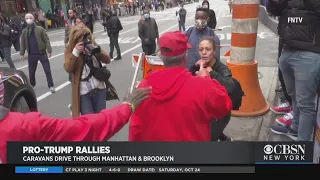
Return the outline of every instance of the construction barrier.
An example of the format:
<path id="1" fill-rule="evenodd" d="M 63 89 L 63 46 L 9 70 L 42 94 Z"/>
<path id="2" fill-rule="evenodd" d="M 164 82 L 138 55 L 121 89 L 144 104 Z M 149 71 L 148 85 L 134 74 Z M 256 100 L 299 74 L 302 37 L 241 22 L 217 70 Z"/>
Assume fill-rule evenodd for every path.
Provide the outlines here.
<path id="1" fill-rule="evenodd" d="M 146 55 L 142 57 L 142 61 L 141 66 L 143 75 L 143 79 L 144 78 L 151 72 L 155 70 L 159 70 L 164 69 L 163 63 L 159 57 L 160 56 L 150 56 Z M 132 57 L 132 63 L 133 67 L 136 67 L 139 59 L 139 54 L 133 54 Z"/>
<path id="2" fill-rule="evenodd" d="M 155 70 L 159 70 L 164 69 L 163 63 L 159 57 L 160 56 L 152 56 L 144 55 L 142 58 L 141 69 L 142 67 L 143 78 L 145 78 L 151 71 Z M 225 55 L 219 57 L 222 58 L 226 58 L 230 56 L 230 44 L 222 44 L 220 47 L 220 53 Z M 140 54 L 132 54 L 132 65 L 135 69 L 137 66 Z"/>
<path id="3" fill-rule="evenodd" d="M 233 3 L 232 22 L 232 26 L 231 49 L 230 60 L 227 61 L 227 65 L 230 69 L 233 75 L 233 77 L 239 81 L 245 94 L 242 101 L 242 105 L 238 111 L 232 111 L 232 116 L 246 117 L 250 117 L 259 116 L 264 114 L 269 111 L 269 105 L 266 101 L 261 90 L 258 78 L 258 63 L 255 59 L 255 54 L 257 35 L 258 27 L 259 5 L 259 0 L 234 0 Z"/>

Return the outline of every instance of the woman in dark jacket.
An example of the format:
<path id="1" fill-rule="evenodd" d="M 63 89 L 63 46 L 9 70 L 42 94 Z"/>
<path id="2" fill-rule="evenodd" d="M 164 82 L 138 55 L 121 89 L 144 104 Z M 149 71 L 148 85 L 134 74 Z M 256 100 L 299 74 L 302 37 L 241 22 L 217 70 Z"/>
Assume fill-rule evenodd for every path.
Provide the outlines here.
<path id="1" fill-rule="evenodd" d="M 190 68 L 190 72 L 194 75 L 196 74 L 199 69 L 201 63 L 203 63 L 205 68 L 209 69 L 210 71 L 210 75 L 212 79 L 216 79 L 219 83 L 225 87 L 229 94 L 231 94 L 234 88 L 234 82 L 232 78 L 232 74 L 228 67 L 219 61 L 216 60 L 216 50 L 215 41 L 214 37 L 210 36 L 205 36 L 201 38 L 199 45 L 199 54 L 201 58 L 195 65 Z M 211 132 L 211 137 L 212 141 L 232 141 L 232 138 L 226 136 L 223 132 L 230 120 L 231 116 L 231 111 L 228 115 L 221 119 L 216 121 L 212 121 Z"/>

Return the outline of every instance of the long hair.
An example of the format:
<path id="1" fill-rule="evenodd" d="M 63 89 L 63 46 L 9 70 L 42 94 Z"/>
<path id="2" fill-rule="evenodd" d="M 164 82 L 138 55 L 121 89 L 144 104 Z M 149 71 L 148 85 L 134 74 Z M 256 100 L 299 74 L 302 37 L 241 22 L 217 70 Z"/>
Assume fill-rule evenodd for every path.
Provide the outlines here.
<path id="1" fill-rule="evenodd" d="M 91 31 L 85 26 L 81 25 L 77 25 L 72 27 L 71 28 L 69 35 L 69 40 L 68 44 L 66 48 L 66 52 L 64 53 L 72 53 L 73 50 L 77 43 L 82 42 L 83 38 L 83 35 L 86 33 L 90 33 L 90 41 L 93 42 L 92 40 L 92 36 Z"/>

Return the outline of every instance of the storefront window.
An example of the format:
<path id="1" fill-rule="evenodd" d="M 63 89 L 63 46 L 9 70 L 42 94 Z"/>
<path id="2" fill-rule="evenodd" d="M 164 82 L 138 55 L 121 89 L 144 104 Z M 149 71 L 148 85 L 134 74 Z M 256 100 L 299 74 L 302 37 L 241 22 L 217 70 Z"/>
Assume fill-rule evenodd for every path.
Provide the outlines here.
<path id="1" fill-rule="evenodd" d="M 25 5 L 25 0 L 16 0 L 17 8 L 18 13 L 25 13 L 26 12 Z"/>
<path id="2" fill-rule="evenodd" d="M 51 3 L 50 0 L 38 0 L 39 4 L 39 8 L 41 8 L 44 12 L 48 12 L 48 10 L 52 11 Z"/>
<path id="3" fill-rule="evenodd" d="M 17 11 L 16 7 L 16 3 L 15 0 L 1 0 L 0 3 L 0 9 L 3 14 L 3 15 L 8 16 L 12 16 Z"/>

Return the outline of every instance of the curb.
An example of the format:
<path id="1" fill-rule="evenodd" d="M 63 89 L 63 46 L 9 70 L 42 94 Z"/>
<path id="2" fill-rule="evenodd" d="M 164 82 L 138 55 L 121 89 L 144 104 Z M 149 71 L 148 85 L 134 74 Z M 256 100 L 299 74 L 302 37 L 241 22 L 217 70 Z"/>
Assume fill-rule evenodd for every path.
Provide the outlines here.
<path id="1" fill-rule="evenodd" d="M 269 137 L 270 130 L 270 126 L 272 125 L 274 121 L 275 115 L 272 111 L 269 111 L 267 114 L 262 117 L 262 120 L 260 126 L 260 131 L 259 131 L 257 140 L 260 141 L 268 141 Z M 273 80 L 271 86 L 267 100 L 270 104 L 271 106 L 276 104 L 278 100 L 278 96 L 275 90 L 278 86 L 279 85 L 278 76 L 278 70 L 274 70 L 276 71 L 274 74 Z"/>
<path id="2" fill-rule="evenodd" d="M 271 111 L 270 111 L 265 115 L 263 116 L 257 141 L 269 141 L 270 133 L 270 127 L 274 122 L 275 117 L 276 119 L 276 115 Z M 265 7 L 261 5 L 260 6 L 259 17 L 259 21 L 268 28 L 274 33 L 278 35 L 278 21 L 275 20 L 270 17 Z M 278 70 L 275 71 L 274 75 L 270 90 L 267 100 L 270 103 L 271 107 L 272 105 L 276 105 L 278 103 L 279 97 L 275 90 L 279 85 L 278 76 Z"/>

